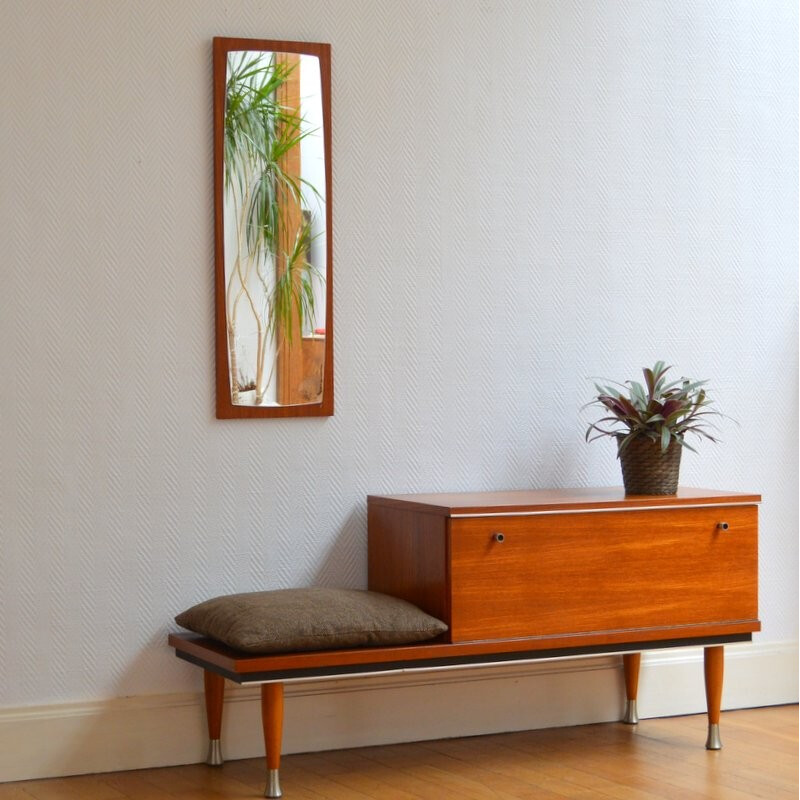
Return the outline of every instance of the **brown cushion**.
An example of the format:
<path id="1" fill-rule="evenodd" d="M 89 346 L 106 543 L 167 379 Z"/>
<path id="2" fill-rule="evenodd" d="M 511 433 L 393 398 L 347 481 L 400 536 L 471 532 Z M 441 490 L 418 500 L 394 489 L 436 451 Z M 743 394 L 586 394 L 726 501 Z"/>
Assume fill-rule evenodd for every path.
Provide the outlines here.
<path id="1" fill-rule="evenodd" d="M 174 620 L 182 627 L 220 641 L 239 650 L 255 653 L 268 653 L 332 649 L 361 646 L 406 644 L 431 639 L 447 630 L 447 625 L 406 601 L 379 593 L 360 590 L 317 588 L 306 588 L 255 592 L 223 596 L 205 601 L 179 614 Z"/>

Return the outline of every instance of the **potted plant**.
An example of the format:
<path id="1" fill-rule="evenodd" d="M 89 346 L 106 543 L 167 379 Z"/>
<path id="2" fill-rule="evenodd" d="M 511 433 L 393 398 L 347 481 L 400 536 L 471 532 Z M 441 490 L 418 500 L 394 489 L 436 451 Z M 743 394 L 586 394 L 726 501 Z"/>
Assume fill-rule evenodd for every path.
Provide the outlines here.
<path id="1" fill-rule="evenodd" d="M 720 414 L 708 409 L 710 401 L 704 388 L 706 381 L 694 381 L 686 378 L 670 381 L 665 377 L 670 368 L 660 361 L 651 368 L 643 368 L 644 384 L 630 380 L 622 384 L 604 385 L 595 383 L 596 397 L 584 407 L 600 406 L 607 415 L 590 424 L 586 432 L 586 442 L 607 436 L 616 440 L 626 494 L 675 494 L 677 490 L 681 454 L 684 447 L 694 450 L 684 438 L 688 432 L 715 442 L 716 440 L 707 430 L 707 416 Z"/>

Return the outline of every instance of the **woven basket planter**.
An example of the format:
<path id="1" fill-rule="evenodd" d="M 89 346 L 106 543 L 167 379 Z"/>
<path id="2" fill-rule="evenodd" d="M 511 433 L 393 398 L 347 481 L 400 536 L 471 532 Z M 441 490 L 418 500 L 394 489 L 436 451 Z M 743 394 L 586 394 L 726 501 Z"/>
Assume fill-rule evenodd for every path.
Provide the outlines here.
<path id="1" fill-rule="evenodd" d="M 623 480 L 626 494 L 647 495 L 672 495 L 677 493 L 682 446 L 673 439 L 665 452 L 661 451 L 660 443 L 644 436 L 632 440 L 620 455 Z"/>

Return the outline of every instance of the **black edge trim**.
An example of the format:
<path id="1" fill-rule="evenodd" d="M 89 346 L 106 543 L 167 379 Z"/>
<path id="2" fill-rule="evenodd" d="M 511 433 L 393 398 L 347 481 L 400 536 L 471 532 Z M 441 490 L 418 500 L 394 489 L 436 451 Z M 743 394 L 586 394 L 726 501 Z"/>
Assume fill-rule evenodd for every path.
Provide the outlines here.
<path id="1" fill-rule="evenodd" d="M 203 659 L 197 656 L 176 649 L 176 656 L 181 659 L 200 667 L 210 672 L 216 673 L 237 683 L 242 683 L 244 676 L 242 674 L 227 670 Z"/>
<path id="2" fill-rule="evenodd" d="M 483 664 L 490 665 L 494 663 L 528 660 L 544 660 L 574 656 L 597 655 L 678 647 L 709 646 L 752 641 L 752 633 L 744 633 L 709 637 L 699 637 L 576 647 L 450 657 L 404 661 L 378 662 L 287 670 L 275 670 L 246 673 L 239 673 L 224 669 L 199 657 L 177 650 L 176 654 L 179 658 L 241 684 L 285 680 L 295 678 L 335 678 L 342 675 L 356 675 L 362 673 L 388 672 L 393 670 Z"/>

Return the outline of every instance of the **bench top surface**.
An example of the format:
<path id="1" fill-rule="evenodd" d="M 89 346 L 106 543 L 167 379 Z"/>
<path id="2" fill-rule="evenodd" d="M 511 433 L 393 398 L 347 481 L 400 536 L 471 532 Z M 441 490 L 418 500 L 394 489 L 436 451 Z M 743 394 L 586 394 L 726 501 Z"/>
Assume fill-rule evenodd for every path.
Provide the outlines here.
<path id="1" fill-rule="evenodd" d="M 440 664 L 476 663 L 482 660 L 511 660 L 561 657 L 659 647 L 699 645 L 710 642 L 750 640 L 752 632 L 761 629 L 758 621 L 749 620 L 733 623 L 629 630 L 453 643 L 440 642 L 276 654 L 253 654 L 235 650 L 219 642 L 192 633 L 172 633 L 168 640 L 178 656 L 205 668 L 216 671 L 237 682 L 244 682 L 266 674 L 313 673 L 329 671 L 333 674 L 363 671 L 369 666 L 380 672 L 392 668 L 417 668 L 425 666 L 425 662 Z"/>

